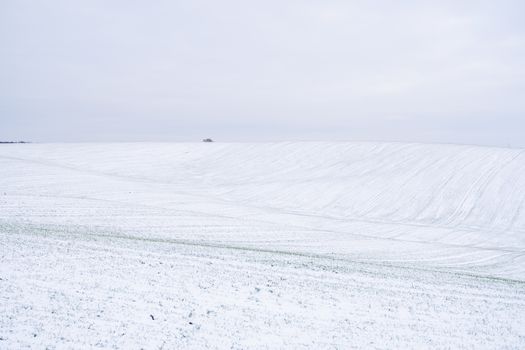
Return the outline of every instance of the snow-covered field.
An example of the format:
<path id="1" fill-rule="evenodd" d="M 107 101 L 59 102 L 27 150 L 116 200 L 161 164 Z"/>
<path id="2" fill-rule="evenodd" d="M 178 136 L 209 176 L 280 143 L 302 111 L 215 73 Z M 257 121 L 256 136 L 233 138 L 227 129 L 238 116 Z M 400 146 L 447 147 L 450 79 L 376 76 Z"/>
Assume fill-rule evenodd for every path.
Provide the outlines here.
<path id="1" fill-rule="evenodd" d="M 36 348 L 177 349 L 278 349 L 421 348 L 525 349 L 525 150 L 467 146 L 390 143 L 185 143 L 177 144 L 111 144 L 17 144 L 0 146 L 0 349 Z"/>

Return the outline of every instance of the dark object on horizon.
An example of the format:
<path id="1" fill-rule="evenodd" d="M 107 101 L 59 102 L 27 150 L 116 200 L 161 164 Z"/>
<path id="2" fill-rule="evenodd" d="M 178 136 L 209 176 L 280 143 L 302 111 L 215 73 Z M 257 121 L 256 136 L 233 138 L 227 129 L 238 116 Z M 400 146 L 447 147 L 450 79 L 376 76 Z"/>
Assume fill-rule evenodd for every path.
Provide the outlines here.
<path id="1" fill-rule="evenodd" d="M 22 144 L 29 143 L 31 142 L 21 141 L 0 141 L 0 144 Z"/>
<path id="2" fill-rule="evenodd" d="M 210 138 L 206 138 L 201 141 L 203 142 L 212 142 L 214 141 Z"/>

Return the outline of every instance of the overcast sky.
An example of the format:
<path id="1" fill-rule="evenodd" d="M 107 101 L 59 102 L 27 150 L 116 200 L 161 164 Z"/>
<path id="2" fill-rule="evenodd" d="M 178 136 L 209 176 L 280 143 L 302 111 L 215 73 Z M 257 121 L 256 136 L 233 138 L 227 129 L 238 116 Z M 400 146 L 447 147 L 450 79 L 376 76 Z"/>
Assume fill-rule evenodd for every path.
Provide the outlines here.
<path id="1" fill-rule="evenodd" d="M 337 140 L 381 140 L 465 143 L 525 147 L 525 1 L 452 1 L 328 1 L 228 1 L 173 1 L 48 0 L 44 1 L 0 0 L 0 140 L 62 141 L 197 141 L 207 136 L 222 141 Z"/>

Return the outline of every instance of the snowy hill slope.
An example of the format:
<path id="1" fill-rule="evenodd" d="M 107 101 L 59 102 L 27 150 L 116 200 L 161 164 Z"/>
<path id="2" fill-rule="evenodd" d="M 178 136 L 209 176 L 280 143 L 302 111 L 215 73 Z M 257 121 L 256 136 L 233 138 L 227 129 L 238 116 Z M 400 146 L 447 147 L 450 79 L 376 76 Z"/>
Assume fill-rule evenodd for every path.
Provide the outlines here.
<path id="1" fill-rule="evenodd" d="M 404 221 L 451 226 L 469 226 L 525 232 L 525 212 L 523 208 L 525 196 L 525 150 L 503 149 L 467 146 L 378 143 L 293 143 L 288 144 L 170 144 L 76 145 L 43 145 L 19 146 L 14 150 L 7 150 L 9 156 L 16 156 L 103 173 L 140 178 L 166 183 L 219 186 L 226 191 L 232 191 L 235 197 L 269 203 L 282 207 L 299 208 L 346 217 L 366 217 L 397 221 Z M 28 147 L 38 149 L 34 154 Z"/>
<path id="2" fill-rule="evenodd" d="M 148 344 L 146 333 L 160 338 L 170 330 L 172 347 L 212 348 L 223 340 L 226 347 L 332 347 L 367 346 L 370 338 L 376 339 L 376 346 L 389 348 L 441 346 L 493 347 L 525 345 L 525 323 L 518 317 L 525 304 L 525 150 L 470 146 L 391 143 L 219 143 L 39 144 L 0 146 L 0 220 L 2 296 L 6 313 L 16 315 L 15 319 L 0 317 L 0 330 L 11 330 L 10 347 L 32 344 L 23 333 L 50 320 L 45 307 L 34 321 L 17 312 L 22 305 L 33 305 L 52 292 L 63 296 L 63 322 L 77 326 L 69 339 L 76 346 L 97 344 L 94 339 L 104 339 L 105 346 L 125 347 Z M 102 304 L 114 314 L 96 327 L 94 337 L 84 331 L 85 324 L 68 318 L 76 304 L 86 308 L 79 314 L 91 323 Z M 198 309 L 206 335 L 173 330 L 170 325 L 195 314 Z M 134 319 L 128 312 L 141 313 L 141 320 L 121 327 L 135 335 L 125 341 L 108 333 L 107 322 Z M 283 326 L 275 319 L 292 326 L 303 338 L 271 338 Z M 162 328 L 150 323 L 150 309 L 166 316 Z M 56 330 L 46 330 L 38 345 L 49 345 Z M 95 299 L 80 299 L 78 290 L 95 293 Z M 173 312 L 158 305 L 176 299 Z M 130 302 L 139 296 L 146 301 L 140 307 Z M 29 288 L 39 291 L 33 296 L 19 292 Z M 261 331 L 269 333 L 266 343 L 257 337 Z M 260 295 L 261 284 L 270 286 L 265 296 Z M 228 321 L 217 311 L 225 305 Z M 462 315 L 449 325 L 451 315 Z M 467 337 L 474 332 L 482 335 L 476 339 Z M 364 323 L 371 327 L 358 333 Z M 314 327 L 320 334 L 306 331 Z M 398 327 L 401 333 L 388 333 Z"/>
<path id="3" fill-rule="evenodd" d="M 462 238 L 466 233 L 473 236 L 464 239 L 467 244 L 481 244 L 486 241 L 508 248 L 525 248 L 525 150 L 504 149 L 470 146 L 387 143 L 287 143 L 265 144 L 216 144 L 150 144 L 20 145 L 0 150 L 5 159 L 26 161 L 24 167 L 33 162 L 42 166 L 61 167 L 97 175 L 107 175 L 165 185 L 172 185 L 171 189 L 258 207 L 305 215 L 312 215 L 342 220 L 421 226 L 453 230 L 457 233 L 449 237 L 435 237 L 439 240 L 463 242 Z"/>
<path id="4" fill-rule="evenodd" d="M 469 146 L 405 144 L 399 143 L 278 143 L 274 144 L 172 144 L 27 145 L 7 146 L 14 149 L 0 149 L 0 154 L 71 168 L 167 183 L 218 186 L 225 192 L 231 192 L 233 198 L 252 200 L 280 207 L 295 208 L 343 217 L 361 217 L 444 226 L 465 226 L 516 232 L 525 232 L 525 213 L 523 209 L 525 197 L 525 150 L 503 149 Z"/>

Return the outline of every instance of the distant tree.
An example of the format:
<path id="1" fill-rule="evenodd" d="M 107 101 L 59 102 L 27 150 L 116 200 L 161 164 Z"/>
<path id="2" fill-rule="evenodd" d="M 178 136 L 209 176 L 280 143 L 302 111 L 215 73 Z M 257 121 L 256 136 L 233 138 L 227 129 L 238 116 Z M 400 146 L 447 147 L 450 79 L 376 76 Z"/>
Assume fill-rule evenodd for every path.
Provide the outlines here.
<path id="1" fill-rule="evenodd" d="M 210 138 L 206 138 L 201 141 L 203 142 L 212 142 L 214 141 Z"/>

